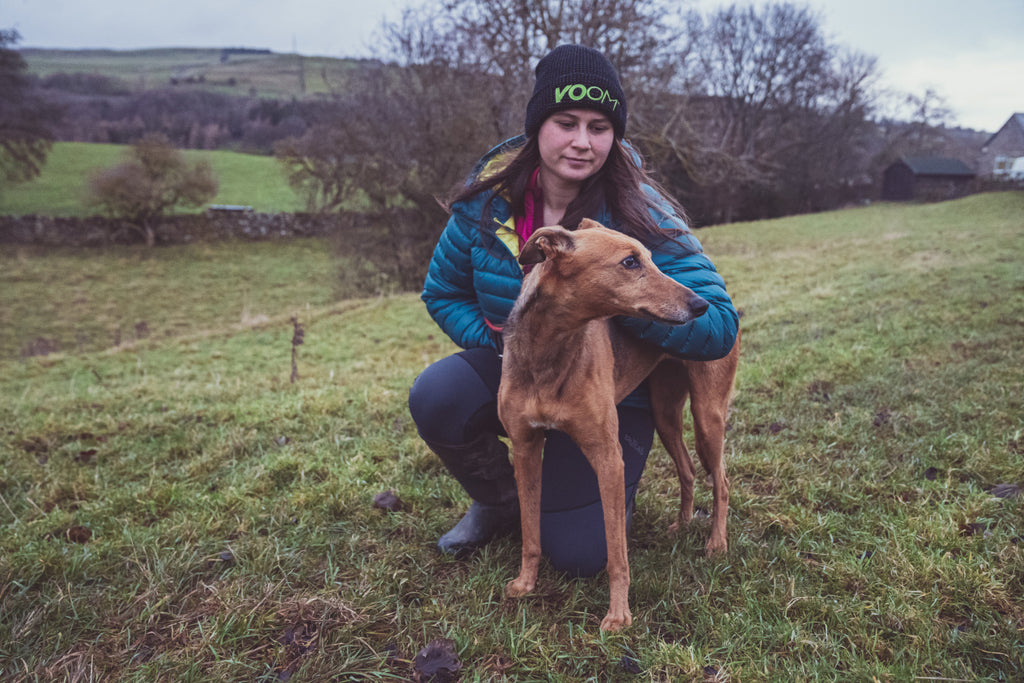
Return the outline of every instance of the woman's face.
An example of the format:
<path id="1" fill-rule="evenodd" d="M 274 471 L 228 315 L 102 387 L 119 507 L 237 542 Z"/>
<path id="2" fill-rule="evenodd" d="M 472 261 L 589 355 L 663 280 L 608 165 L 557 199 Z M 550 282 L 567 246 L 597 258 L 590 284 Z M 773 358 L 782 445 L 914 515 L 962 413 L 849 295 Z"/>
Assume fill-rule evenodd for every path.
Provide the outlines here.
<path id="1" fill-rule="evenodd" d="M 546 181 L 554 180 L 577 185 L 601 169 L 608 156 L 614 141 L 614 131 L 610 120 L 600 112 L 587 109 L 570 109 L 552 114 L 542 124 L 538 133 L 538 142 L 541 159 L 541 178 Z"/>

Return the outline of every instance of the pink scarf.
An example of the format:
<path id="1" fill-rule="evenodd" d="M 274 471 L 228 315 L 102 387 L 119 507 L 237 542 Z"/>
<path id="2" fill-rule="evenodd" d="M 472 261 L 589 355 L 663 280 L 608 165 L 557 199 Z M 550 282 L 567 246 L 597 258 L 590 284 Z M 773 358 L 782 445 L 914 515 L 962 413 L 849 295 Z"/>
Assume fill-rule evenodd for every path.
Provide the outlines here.
<path id="1" fill-rule="evenodd" d="M 530 237 L 536 228 L 543 227 L 544 208 L 542 190 L 539 184 L 539 166 L 531 176 L 524 197 L 522 212 L 515 215 L 515 228 L 520 240 L 520 248 Z"/>

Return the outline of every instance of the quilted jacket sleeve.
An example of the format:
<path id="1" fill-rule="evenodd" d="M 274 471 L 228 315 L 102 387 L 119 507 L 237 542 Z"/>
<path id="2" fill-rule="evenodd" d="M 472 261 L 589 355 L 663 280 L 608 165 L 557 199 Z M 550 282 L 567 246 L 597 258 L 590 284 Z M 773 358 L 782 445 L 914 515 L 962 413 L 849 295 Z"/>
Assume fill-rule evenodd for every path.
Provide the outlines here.
<path id="1" fill-rule="evenodd" d="M 709 302 L 709 308 L 703 316 L 684 325 L 674 326 L 641 319 L 621 317 L 617 319 L 624 329 L 632 335 L 656 345 L 673 355 L 690 360 L 713 360 L 726 356 L 734 345 L 738 332 L 738 315 L 726 290 L 724 281 L 712 262 L 704 254 L 699 241 L 691 234 L 683 221 L 664 205 L 660 214 L 662 229 L 681 229 L 686 231 L 673 240 L 667 239 L 660 244 L 651 246 L 654 262 L 662 272 L 689 288 Z"/>
<path id="2" fill-rule="evenodd" d="M 475 223 L 457 208 L 453 212 L 434 250 L 421 296 L 430 315 L 443 331 L 461 348 L 495 347 L 491 332 L 485 323 L 474 286 L 471 253 Z"/>

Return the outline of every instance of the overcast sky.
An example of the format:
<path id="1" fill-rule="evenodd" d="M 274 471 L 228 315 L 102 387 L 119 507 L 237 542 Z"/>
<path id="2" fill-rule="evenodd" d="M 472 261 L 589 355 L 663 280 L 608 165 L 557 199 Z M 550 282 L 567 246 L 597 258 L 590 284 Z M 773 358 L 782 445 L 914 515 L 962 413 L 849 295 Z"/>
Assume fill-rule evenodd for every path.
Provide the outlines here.
<path id="1" fill-rule="evenodd" d="M 424 0 L 0 0 L 0 28 L 16 28 L 22 36 L 21 47 L 85 48 L 208 47 L 244 46 L 333 57 L 370 55 L 372 36 L 384 18 L 396 19 L 399 9 Z M 835 41 L 878 58 L 887 87 L 921 95 L 930 87 L 946 98 L 958 124 L 994 133 L 1015 112 L 1024 112 L 1024 0 L 810 0 L 806 3 L 820 15 L 824 32 Z M 722 0 L 693 0 L 690 5 L 706 10 L 730 4 Z"/>

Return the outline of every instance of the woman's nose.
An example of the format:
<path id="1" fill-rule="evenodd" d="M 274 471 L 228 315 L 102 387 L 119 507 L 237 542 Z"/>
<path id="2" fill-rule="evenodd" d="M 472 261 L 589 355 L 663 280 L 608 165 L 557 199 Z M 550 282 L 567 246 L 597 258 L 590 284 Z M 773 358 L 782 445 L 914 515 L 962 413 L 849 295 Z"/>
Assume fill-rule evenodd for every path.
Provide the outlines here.
<path id="1" fill-rule="evenodd" d="M 579 126 L 576 130 L 573 142 L 574 145 L 581 148 L 589 148 L 591 143 L 589 133 L 585 126 Z"/>

